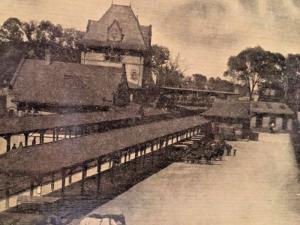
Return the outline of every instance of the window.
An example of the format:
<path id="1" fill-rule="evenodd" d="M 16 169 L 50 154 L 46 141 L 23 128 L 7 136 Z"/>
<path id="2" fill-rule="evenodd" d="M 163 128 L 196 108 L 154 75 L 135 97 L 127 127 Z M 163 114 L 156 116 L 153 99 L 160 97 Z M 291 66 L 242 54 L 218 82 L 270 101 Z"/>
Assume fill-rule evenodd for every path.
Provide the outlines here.
<path id="1" fill-rule="evenodd" d="M 261 128 L 263 123 L 263 116 L 261 115 L 257 115 L 256 118 L 256 128 Z"/>
<path id="2" fill-rule="evenodd" d="M 111 50 L 111 51 L 106 52 L 105 55 L 105 60 L 113 62 L 119 62 L 117 63 L 121 62 L 121 55 L 118 53 Z"/>
<path id="3" fill-rule="evenodd" d="M 139 76 L 138 71 L 139 70 L 133 69 L 131 71 L 131 79 L 135 81 L 138 81 L 139 80 Z"/>

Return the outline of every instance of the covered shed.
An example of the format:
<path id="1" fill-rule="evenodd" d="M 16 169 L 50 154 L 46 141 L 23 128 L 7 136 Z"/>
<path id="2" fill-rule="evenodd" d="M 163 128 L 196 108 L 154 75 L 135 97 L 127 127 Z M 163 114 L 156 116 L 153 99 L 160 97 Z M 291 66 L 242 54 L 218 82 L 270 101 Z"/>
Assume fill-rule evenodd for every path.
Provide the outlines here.
<path id="1" fill-rule="evenodd" d="M 210 119 L 213 123 L 214 134 L 225 134 L 223 135 L 230 134 L 234 135 L 237 133 L 241 135 L 250 128 L 250 106 L 249 102 L 245 101 L 231 100 L 216 100 L 211 108 L 202 114 L 205 118 Z"/>
<path id="2" fill-rule="evenodd" d="M 294 116 L 294 112 L 284 103 L 278 102 L 267 102 L 259 101 L 257 102 L 251 102 L 251 115 L 252 113 L 251 122 L 251 127 L 260 129 L 260 128 L 264 129 L 268 129 L 269 128 L 271 123 L 275 123 L 275 129 L 278 131 L 282 130 L 286 130 L 288 131 L 292 130 L 292 120 Z"/>
<path id="3" fill-rule="evenodd" d="M 51 190 L 54 191 L 54 181 L 60 179 L 61 181 L 61 191 L 64 192 L 66 176 L 71 176 L 75 172 L 82 171 L 82 189 L 84 186 L 84 181 L 87 175 L 87 169 L 97 167 L 98 190 L 99 190 L 101 169 L 101 165 L 116 158 L 120 159 L 124 158 L 124 163 L 130 161 L 147 154 L 152 157 L 152 162 L 154 156 L 153 152 L 195 135 L 200 133 L 209 134 L 210 130 L 210 122 L 199 116 L 194 116 L 147 124 L 121 129 L 112 130 L 104 133 L 90 135 L 75 139 L 68 139 L 63 141 L 45 145 L 33 146 L 17 152 L 9 152 L 0 158 L 0 177 L 2 182 L 0 184 L 0 197 L 6 197 L 7 205 L 9 207 L 9 198 L 17 195 L 30 188 L 30 195 L 33 196 L 34 187 L 44 185 L 51 183 Z M 151 148 L 151 152 L 147 152 L 147 148 Z"/>

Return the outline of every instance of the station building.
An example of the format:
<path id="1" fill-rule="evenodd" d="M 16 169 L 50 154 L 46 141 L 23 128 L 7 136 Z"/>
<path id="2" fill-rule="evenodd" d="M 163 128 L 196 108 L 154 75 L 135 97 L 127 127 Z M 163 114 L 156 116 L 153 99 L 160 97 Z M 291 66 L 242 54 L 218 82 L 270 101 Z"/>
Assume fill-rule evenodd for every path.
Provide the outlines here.
<path id="1" fill-rule="evenodd" d="M 144 64 L 147 53 L 151 46 L 152 32 L 152 26 L 145 26 L 140 24 L 138 18 L 134 13 L 131 6 L 112 4 L 106 13 L 97 21 L 89 20 L 88 22 L 87 29 L 82 41 L 79 43 L 83 49 L 81 56 L 81 64 L 92 65 L 107 66 L 121 68 L 123 63 L 125 65 L 129 87 L 134 89 L 142 87 L 147 76 Z"/>
<path id="2" fill-rule="evenodd" d="M 147 70 L 144 66 L 145 58 L 150 47 L 151 47 L 152 27 L 140 25 L 139 21 L 137 17 L 130 6 L 113 4 L 97 22 L 92 20 L 88 21 L 87 29 L 82 40 L 78 45 L 81 52 L 81 63 L 71 63 L 52 61 L 51 52 L 46 49 L 44 60 L 30 59 L 23 58 L 16 69 L 9 83 L 10 89 L 8 102 L 14 103 L 16 111 L 21 112 L 29 111 L 59 113 L 79 111 L 85 111 L 106 110 L 110 107 L 115 105 L 120 106 L 127 106 L 133 99 L 133 93 L 137 93 L 142 87 L 147 77 Z"/>

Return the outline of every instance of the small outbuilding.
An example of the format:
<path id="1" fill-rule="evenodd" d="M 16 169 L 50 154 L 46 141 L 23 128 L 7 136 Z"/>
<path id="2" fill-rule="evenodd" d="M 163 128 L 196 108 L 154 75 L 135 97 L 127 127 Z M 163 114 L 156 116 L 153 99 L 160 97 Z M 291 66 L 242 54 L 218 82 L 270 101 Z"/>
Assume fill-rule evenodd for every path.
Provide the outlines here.
<path id="1" fill-rule="evenodd" d="M 231 100 L 216 100 L 211 108 L 202 114 L 206 118 L 212 121 L 213 130 L 215 135 L 222 135 L 227 139 L 231 137 L 242 137 L 249 133 L 250 127 L 250 106 L 249 102 L 245 101 Z"/>
<path id="2" fill-rule="evenodd" d="M 241 134 L 246 133 L 251 129 L 254 129 L 258 131 L 268 131 L 272 124 L 274 131 L 292 131 L 292 124 L 294 113 L 285 103 L 275 102 L 269 102 L 257 101 L 253 102 L 237 100 L 217 100 L 210 109 L 203 113 L 202 115 L 213 122 L 213 126 L 215 134 L 228 134 L 228 132 Z"/>
<path id="3" fill-rule="evenodd" d="M 278 131 L 291 131 L 292 129 L 292 123 L 294 115 L 294 113 L 285 103 L 277 102 L 268 102 L 259 101 L 255 102 L 251 102 L 251 128 L 255 128 L 264 130 L 265 129 L 269 129 L 270 125 L 274 123 L 275 130 Z"/>

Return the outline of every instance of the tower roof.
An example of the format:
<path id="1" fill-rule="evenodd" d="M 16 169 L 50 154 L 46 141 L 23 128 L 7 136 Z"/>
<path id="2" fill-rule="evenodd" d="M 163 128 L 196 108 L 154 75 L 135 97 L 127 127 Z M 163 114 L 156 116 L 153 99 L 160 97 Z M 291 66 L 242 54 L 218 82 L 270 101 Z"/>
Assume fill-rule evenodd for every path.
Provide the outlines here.
<path id="1" fill-rule="evenodd" d="M 90 47 L 108 47 L 112 46 L 116 48 L 131 50 L 143 51 L 150 47 L 151 43 L 151 26 L 141 26 L 131 7 L 129 6 L 112 4 L 106 13 L 97 21 L 89 20 L 88 24 L 87 31 L 83 39 L 82 43 Z M 111 36 L 116 37 L 117 40 L 112 40 Z"/>

